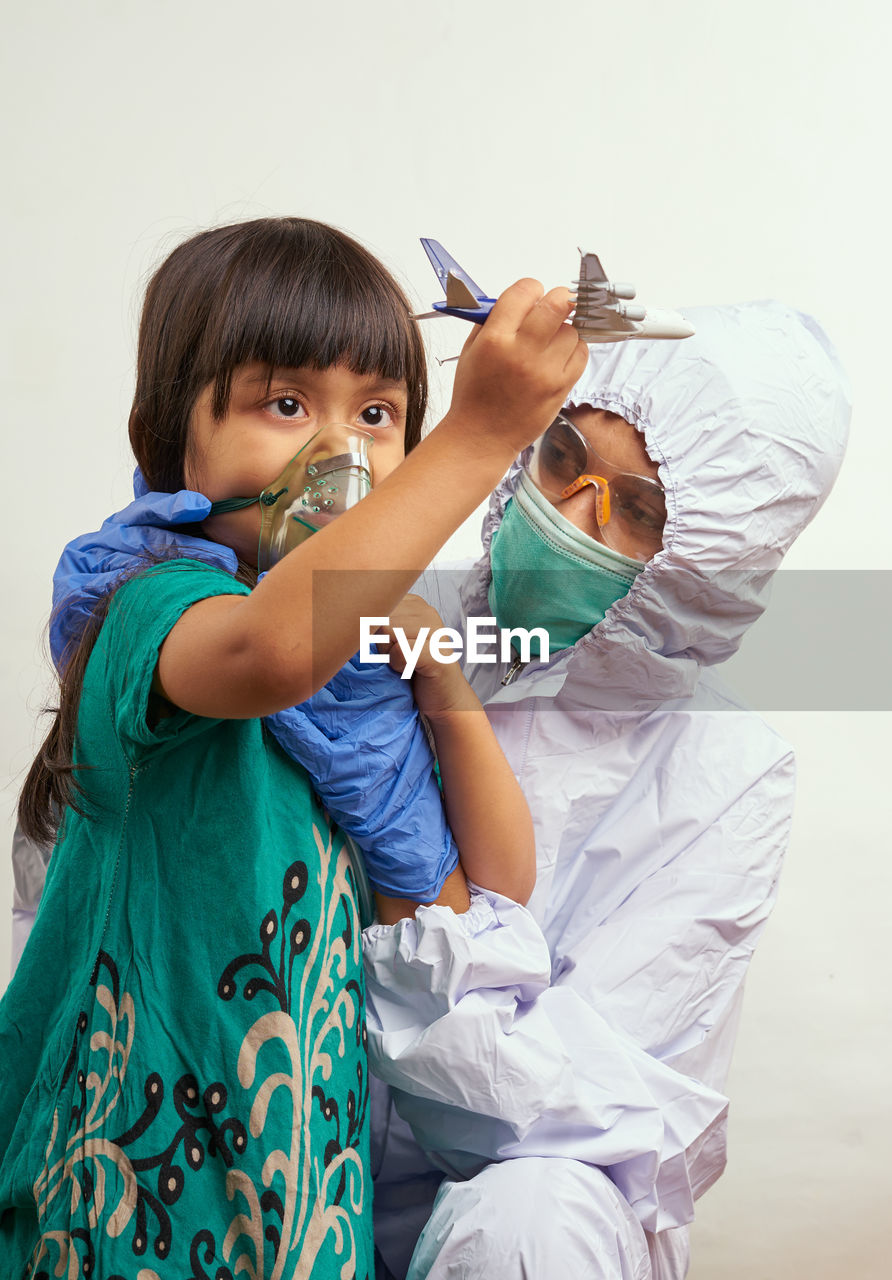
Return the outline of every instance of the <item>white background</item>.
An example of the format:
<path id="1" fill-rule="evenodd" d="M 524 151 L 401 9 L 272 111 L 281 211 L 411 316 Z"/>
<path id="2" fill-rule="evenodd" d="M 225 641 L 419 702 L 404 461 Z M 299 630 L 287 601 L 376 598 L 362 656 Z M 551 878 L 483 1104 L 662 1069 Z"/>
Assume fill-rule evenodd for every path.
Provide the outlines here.
<path id="1" fill-rule="evenodd" d="M 46 697 L 42 650 L 51 576 L 61 545 L 128 501 L 130 469 L 124 426 L 130 398 L 140 288 L 153 263 L 183 237 L 204 225 L 293 212 L 334 222 L 359 237 L 394 269 L 422 310 L 439 294 L 417 237 L 437 236 L 492 293 L 526 273 L 555 285 L 575 276 L 577 244 L 597 251 L 614 277 L 635 280 L 641 300 L 662 307 L 776 296 L 816 315 L 837 345 L 855 386 L 856 408 L 850 453 L 833 497 L 788 559 L 797 568 L 889 568 L 889 256 L 890 17 L 878 0 L 639 1 L 627 6 L 595 0 L 469 0 L 346 2 L 192 0 L 35 2 L 5 14 L 2 115 L 8 139 L 3 172 L 2 502 L 5 618 L 0 696 L 6 820 L 36 743 L 35 716 Z M 730 1171 L 700 1204 L 692 1280 L 880 1280 L 891 1267 L 881 1238 L 890 1192 L 889 859 L 888 714 L 809 712 L 771 717 L 800 751 L 800 806 L 780 903 L 753 967 L 734 1073 Z M 0 990 L 5 981 L 11 878 L 5 860 L 12 817 L 0 831 Z M 459 321 L 428 325 L 434 354 L 457 353 L 464 330 Z M 858 662 L 858 632 L 872 625 L 868 599 L 835 661 Z M 434 367 L 443 406 L 453 366 Z M 460 549 L 475 549 L 477 527 L 461 531 Z"/>

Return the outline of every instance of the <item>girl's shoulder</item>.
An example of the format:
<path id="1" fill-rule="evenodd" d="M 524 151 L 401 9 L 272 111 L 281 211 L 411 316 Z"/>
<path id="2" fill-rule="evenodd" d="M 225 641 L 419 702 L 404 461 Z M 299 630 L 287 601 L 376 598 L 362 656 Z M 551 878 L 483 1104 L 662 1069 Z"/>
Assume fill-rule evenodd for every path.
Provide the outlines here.
<path id="1" fill-rule="evenodd" d="M 130 602 L 137 597 L 148 600 L 174 599 L 182 595 L 193 602 L 207 596 L 226 594 L 249 594 L 251 588 L 217 566 L 189 558 L 175 558 L 148 564 L 122 581 L 111 600 L 109 613 L 124 600 Z"/>
<path id="2" fill-rule="evenodd" d="M 116 590 L 109 604 L 107 616 L 102 628 L 107 643 L 120 631 L 126 632 L 130 644 L 152 643 L 160 636 L 162 641 L 182 613 L 202 599 L 222 595 L 248 595 L 250 588 L 219 568 L 191 559 L 172 559 L 149 565 L 126 579 Z"/>
<path id="3" fill-rule="evenodd" d="M 94 739 L 104 736 L 102 721 L 129 753 L 158 746 L 160 740 L 182 733 L 184 724 L 199 720 L 180 711 L 162 726 L 153 726 L 152 703 L 152 684 L 161 646 L 180 617 L 193 605 L 206 598 L 223 595 L 248 595 L 250 589 L 222 570 L 194 560 L 180 559 L 151 564 L 123 582 L 112 598 L 85 673 L 79 716 L 79 728 Z"/>

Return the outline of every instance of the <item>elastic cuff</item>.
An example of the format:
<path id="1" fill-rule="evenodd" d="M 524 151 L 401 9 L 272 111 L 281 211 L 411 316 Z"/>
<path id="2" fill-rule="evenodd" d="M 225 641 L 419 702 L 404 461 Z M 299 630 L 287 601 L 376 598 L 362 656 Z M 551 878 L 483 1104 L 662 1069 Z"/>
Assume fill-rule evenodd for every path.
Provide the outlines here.
<path id="1" fill-rule="evenodd" d="M 417 919 L 420 924 L 425 914 L 432 912 L 442 913 L 446 918 L 451 917 L 455 923 L 449 925 L 468 938 L 476 937 L 490 928 L 498 925 L 498 918 L 493 904 L 485 893 L 469 884 L 471 902 L 467 912 L 455 913 L 452 908 L 438 904 L 425 905 L 420 903 L 415 917 L 408 917 L 388 925 L 376 921 L 363 930 L 362 936 L 363 946 L 373 946 L 390 936 L 393 930 L 401 929 L 408 924 L 415 928 Z"/>

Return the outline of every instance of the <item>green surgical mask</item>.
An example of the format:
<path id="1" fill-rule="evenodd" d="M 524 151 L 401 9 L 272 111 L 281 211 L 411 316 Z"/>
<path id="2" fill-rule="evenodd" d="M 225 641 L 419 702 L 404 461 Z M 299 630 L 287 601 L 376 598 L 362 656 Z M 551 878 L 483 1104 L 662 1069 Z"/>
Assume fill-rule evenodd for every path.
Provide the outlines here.
<path id="1" fill-rule="evenodd" d="M 546 628 L 552 652 L 570 647 L 603 619 L 609 607 L 626 594 L 644 565 L 595 541 L 564 518 L 524 473 L 490 545 L 492 579 L 488 602 L 500 628 Z M 533 638 L 530 652 L 539 653 L 538 641 Z"/>

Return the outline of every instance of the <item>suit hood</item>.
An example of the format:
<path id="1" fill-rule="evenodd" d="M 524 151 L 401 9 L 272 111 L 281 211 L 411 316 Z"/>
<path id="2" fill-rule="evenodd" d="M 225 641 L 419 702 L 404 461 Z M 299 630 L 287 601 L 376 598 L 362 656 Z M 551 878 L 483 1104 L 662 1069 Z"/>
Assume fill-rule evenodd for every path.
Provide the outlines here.
<path id="1" fill-rule="evenodd" d="M 668 505 L 663 547 L 637 578 L 629 593 L 610 608 L 605 619 L 574 645 L 495 696 L 501 701 L 530 695 L 529 679 L 536 679 L 536 691 L 552 695 L 572 684 L 591 705 L 630 709 L 692 694 L 702 668 L 728 659 L 767 604 L 771 578 L 795 538 L 817 513 L 831 488 L 842 461 L 850 414 L 849 386 L 831 344 L 813 319 L 775 301 L 685 309 L 696 335 L 683 341 L 626 342 L 592 348 L 585 372 L 568 397 L 567 406 L 589 405 L 617 413 L 643 432 L 648 453 L 657 462 Z M 485 553 L 466 582 L 463 604 L 467 615 L 488 614 L 489 546 L 522 471 L 519 459 L 493 494 L 483 530 Z"/>

